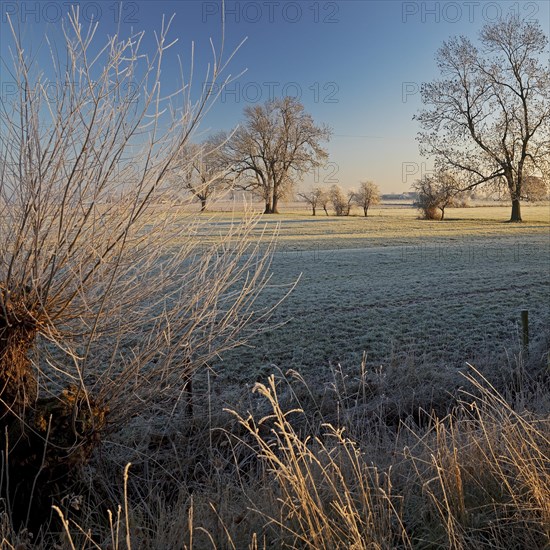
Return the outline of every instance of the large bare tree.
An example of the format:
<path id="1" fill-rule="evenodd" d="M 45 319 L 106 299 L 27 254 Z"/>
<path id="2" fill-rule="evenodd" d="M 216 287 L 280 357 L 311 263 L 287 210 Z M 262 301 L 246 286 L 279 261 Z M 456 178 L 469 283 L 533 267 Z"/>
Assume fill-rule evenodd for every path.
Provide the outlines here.
<path id="1" fill-rule="evenodd" d="M 262 196 L 265 202 L 265 214 L 278 213 L 278 204 L 281 199 L 290 194 L 293 184 L 308 172 L 326 162 L 328 154 L 321 144 L 329 139 L 331 133 L 327 126 L 317 126 L 310 115 L 306 113 L 302 104 L 296 98 L 286 97 L 268 101 L 262 105 L 248 106 L 244 109 L 245 120 L 228 144 L 227 152 L 230 163 L 234 165 L 236 173 L 241 176 L 241 185 L 247 189 L 253 189 Z"/>
<path id="2" fill-rule="evenodd" d="M 460 171 L 467 180 L 463 189 L 469 189 L 488 182 L 504 181 L 512 202 L 511 222 L 522 221 L 520 205 L 526 177 L 547 174 L 550 160 L 550 71 L 545 53 L 548 40 L 538 23 L 522 20 L 514 15 L 497 22 L 485 25 L 480 34 L 480 46 L 476 47 L 469 39 L 462 36 L 445 42 L 438 52 L 437 61 L 442 79 L 421 85 L 422 102 L 427 106 L 417 116 L 422 128 L 419 138 L 422 153 L 435 156 L 452 169 Z"/>

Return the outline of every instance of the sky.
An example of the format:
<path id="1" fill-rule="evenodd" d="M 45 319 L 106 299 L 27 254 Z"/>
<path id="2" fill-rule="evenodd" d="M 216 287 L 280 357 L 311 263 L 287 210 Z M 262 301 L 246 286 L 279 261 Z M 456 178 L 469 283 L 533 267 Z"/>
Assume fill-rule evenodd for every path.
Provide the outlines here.
<path id="1" fill-rule="evenodd" d="M 220 130 L 230 130 L 243 121 L 243 107 L 285 95 L 297 96 L 317 123 L 324 123 L 332 128 L 333 135 L 327 146 L 330 162 L 316 172 L 305 177 L 301 187 L 338 184 L 347 189 L 356 187 L 360 181 L 373 180 L 385 194 L 409 191 L 411 184 L 430 168 L 430 161 L 420 157 L 416 140 L 418 126 L 413 117 L 421 107 L 420 84 L 438 77 L 434 56 L 444 40 L 456 35 L 465 35 L 475 40 L 482 26 L 510 13 L 517 13 L 526 18 L 538 20 L 546 34 L 550 36 L 550 3 L 545 1 L 437 1 L 304 0 L 298 1 L 274 0 L 225 1 L 225 57 L 244 41 L 227 67 L 226 75 L 242 75 L 220 94 L 218 101 L 202 122 L 203 135 Z M 21 20 L 23 36 L 36 50 L 40 60 L 47 64 L 47 57 L 40 50 L 41 38 L 45 33 L 58 38 L 61 18 L 72 4 L 79 4 L 83 23 L 99 21 L 96 39 L 100 41 L 117 32 L 146 31 L 146 48 L 154 46 L 154 31 L 160 28 L 163 15 L 174 16 L 170 36 L 179 40 L 171 49 L 162 77 L 163 86 L 176 86 L 179 67 L 176 54 L 188 61 L 194 43 L 194 84 L 199 87 L 206 79 L 206 69 L 212 58 L 211 41 L 219 50 L 222 36 L 222 4 L 219 0 L 139 1 L 48 1 L 1 1 L 0 54 L 6 59 L 9 36 L 6 13 Z M 0 80 L 4 90 L 9 77 L 4 66 L 0 65 Z"/>

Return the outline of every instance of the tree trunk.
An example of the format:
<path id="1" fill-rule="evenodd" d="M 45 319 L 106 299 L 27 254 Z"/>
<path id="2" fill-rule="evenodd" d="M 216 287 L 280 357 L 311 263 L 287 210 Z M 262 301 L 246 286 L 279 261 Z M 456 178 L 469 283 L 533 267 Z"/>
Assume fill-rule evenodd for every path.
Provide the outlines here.
<path id="1" fill-rule="evenodd" d="M 271 214 L 278 214 L 278 199 L 275 195 L 272 200 L 272 203 Z"/>
<path id="2" fill-rule="evenodd" d="M 441 221 L 445 220 L 444 219 L 444 214 L 445 208 L 443 207 L 444 208 L 440 208 L 441 212 Z"/>
<path id="3" fill-rule="evenodd" d="M 37 324 L 31 313 L 32 307 L 25 303 L 25 298 L 15 298 L 6 304 L 5 297 L 3 312 L 0 312 L 0 448 L 8 454 L 2 458 L 2 476 L 5 480 L 0 483 L 0 500 L 11 503 L 12 511 L 10 520 L 16 530 L 25 527 L 36 533 L 42 527 L 47 528 L 51 520 L 51 506 L 75 484 L 75 472 L 86 463 L 101 437 L 101 432 L 104 428 L 108 409 L 83 393 L 77 386 L 67 386 L 59 394 L 38 398 L 36 379 L 29 356 L 38 333 Z"/>
<path id="4" fill-rule="evenodd" d="M 368 213 L 368 207 L 363 207 L 364 211 L 364 216 L 367 217 Z"/>
<path id="5" fill-rule="evenodd" d="M 323 206 L 324 211 L 327 217 L 328 215 L 329 217 L 329 213 L 327 207 L 325 206 L 327 205 Z"/>
<path id="6" fill-rule="evenodd" d="M 271 210 L 271 205 L 269 201 L 266 201 L 265 205 L 264 214 L 268 214 L 272 213 Z"/>
<path id="7" fill-rule="evenodd" d="M 206 208 L 207 202 L 206 198 L 201 198 L 201 212 L 205 212 Z"/>
<path id="8" fill-rule="evenodd" d="M 0 309 L 0 421 L 12 417 L 24 421 L 27 408 L 33 406 L 37 396 L 37 384 L 29 357 L 29 353 L 33 346 L 37 333 L 36 311 L 34 304 L 38 301 L 31 288 L 25 288 L 22 294 L 11 292 L 0 282 L 0 298 L 2 305 Z"/>
<path id="9" fill-rule="evenodd" d="M 3 483 L 0 487 L 0 499 L 11 502 L 12 511 L 11 520 L 16 530 L 25 527 L 35 533 L 41 528 L 60 529 L 51 513 L 52 504 L 59 502 L 59 498 L 79 486 L 77 471 L 87 463 L 93 451 L 101 440 L 101 432 L 106 426 L 107 407 L 101 405 L 74 386 L 68 386 L 58 394 L 38 399 L 26 409 L 23 418 L 10 414 L 1 420 L 2 435 L 7 434 L 7 439 L 0 436 L 0 442 L 5 449 L 9 445 L 8 457 L 3 465 L 5 476 L 9 476 L 9 483 Z M 86 491 L 83 485 L 78 491 Z"/>
<path id="10" fill-rule="evenodd" d="M 314 207 L 312 207 L 312 215 L 315 216 L 316 216 L 316 208 Z"/>
<path id="11" fill-rule="evenodd" d="M 0 420 L 4 421 L 11 418 L 23 422 L 28 409 L 33 406 L 37 396 L 37 385 L 28 354 L 36 336 L 36 328 L 32 320 L 21 319 L 23 312 L 19 320 L 16 315 L 0 316 Z"/>
<path id="12" fill-rule="evenodd" d="M 521 212 L 520 201 L 518 198 L 514 198 L 513 200 L 512 198 L 512 210 L 511 215 L 510 222 L 522 222 Z"/>

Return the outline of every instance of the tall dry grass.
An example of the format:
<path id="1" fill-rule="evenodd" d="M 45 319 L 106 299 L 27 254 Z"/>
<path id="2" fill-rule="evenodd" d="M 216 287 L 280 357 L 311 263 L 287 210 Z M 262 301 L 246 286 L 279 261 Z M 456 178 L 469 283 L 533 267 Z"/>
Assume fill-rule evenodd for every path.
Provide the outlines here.
<path id="1" fill-rule="evenodd" d="M 319 435 L 301 434 L 294 428 L 291 418 L 294 414 L 303 414 L 301 409 L 283 410 L 278 400 L 275 380 L 272 375 L 267 385 L 258 384 L 255 389 L 269 403 L 272 413 L 257 420 L 252 417 L 237 416 L 239 422 L 253 438 L 258 458 L 265 463 L 277 498 L 276 514 L 267 512 L 260 507 L 255 510 L 280 532 L 280 542 L 288 547 L 321 548 L 394 548 L 398 542 L 407 543 L 408 537 L 401 522 L 401 500 L 392 493 L 391 472 L 382 472 L 374 464 L 369 464 L 358 444 L 345 436 L 345 429 L 326 424 L 321 424 Z"/>
<path id="2" fill-rule="evenodd" d="M 62 547 L 75 548 L 422 548 L 545 548 L 550 546 L 550 420 L 547 413 L 535 412 L 547 382 L 544 372 L 522 390 L 523 398 L 507 399 L 472 367 L 464 379 L 464 387 L 443 416 L 426 413 L 425 422 L 418 423 L 411 415 L 404 417 L 399 426 L 383 426 L 382 416 L 371 420 L 368 430 L 363 426 L 368 415 L 341 414 L 345 408 L 361 407 L 361 394 L 372 400 L 372 390 L 349 384 L 347 395 L 331 386 L 325 389 L 342 409 L 336 424 L 333 406 L 327 408 L 318 401 L 319 390 L 295 375 L 270 377 L 267 384 L 257 384 L 249 399 L 228 416 L 211 405 L 212 414 L 195 421 L 194 427 L 160 437 L 154 429 L 135 453 L 120 447 L 115 462 L 124 456 L 139 459 L 125 472 L 104 457 L 107 471 L 99 471 L 100 459 L 96 465 L 98 494 L 109 495 L 111 513 L 91 505 L 81 517 L 67 506 L 63 533 L 56 535 Z M 14 546 L 19 539 L 4 529 L 2 535 Z"/>

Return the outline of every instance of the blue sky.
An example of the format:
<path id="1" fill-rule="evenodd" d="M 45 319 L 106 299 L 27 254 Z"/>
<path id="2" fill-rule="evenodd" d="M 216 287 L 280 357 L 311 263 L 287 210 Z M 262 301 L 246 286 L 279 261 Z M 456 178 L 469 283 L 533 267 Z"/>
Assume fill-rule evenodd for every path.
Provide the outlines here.
<path id="1" fill-rule="evenodd" d="M 328 147 L 331 162 L 315 176 L 306 177 L 303 185 L 338 183 L 346 188 L 355 187 L 360 180 L 373 179 L 384 192 L 400 192 L 408 189 L 421 172 L 423 159 L 419 157 L 415 138 L 418 128 L 412 118 L 420 106 L 419 85 L 437 76 L 434 58 L 437 48 L 450 36 L 461 34 L 475 38 L 480 28 L 501 14 L 515 12 L 539 21 L 546 32 L 550 33 L 550 3 L 542 1 L 498 2 L 494 1 L 444 2 L 343 0 L 337 1 L 313 0 L 294 1 L 278 0 L 227 1 L 226 6 L 226 52 L 230 51 L 246 38 L 245 42 L 229 66 L 230 74 L 246 73 L 226 91 L 204 121 L 203 130 L 229 130 L 241 121 L 244 106 L 284 94 L 298 96 L 316 121 L 327 123 L 335 133 Z M 123 30 L 144 30 L 153 41 L 153 31 L 160 27 L 162 15 L 175 15 L 171 36 L 179 39 L 163 76 L 168 87 L 177 73 L 175 53 L 182 53 L 184 59 L 189 59 L 190 43 L 195 42 L 195 83 L 202 83 L 206 65 L 211 60 L 210 37 L 218 47 L 221 37 L 221 1 L 125 1 L 119 14 L 116 1 L 85 1 L 79 2 L 84 22 L 93 17 L 99 21 L 98 39 L 115 32 L 119 19 Z M 17 13 L 24 22 L 24 33 L 36 45 L 46 29 L 55 37 L 61 14 L 68 10 L 69 1 L 37 1 L 13 2 L 2 0 L 1 53 L 6 56 L 7 30 L 5 13 Z M 2 82 L 8 78 L 2 69 Z"/>

